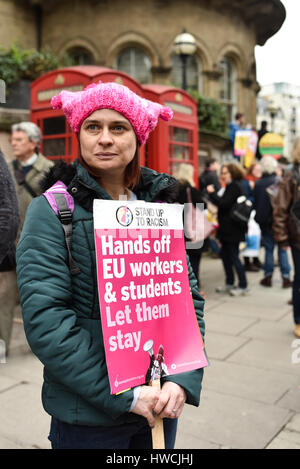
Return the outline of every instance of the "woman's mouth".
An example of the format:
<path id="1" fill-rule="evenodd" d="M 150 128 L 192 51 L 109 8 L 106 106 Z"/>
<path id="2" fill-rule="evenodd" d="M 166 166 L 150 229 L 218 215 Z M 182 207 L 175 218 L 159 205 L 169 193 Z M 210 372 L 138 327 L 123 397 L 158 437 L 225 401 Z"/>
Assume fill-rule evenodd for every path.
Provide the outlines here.
<path id="1" fill-rule="evenodd" d="M 112 158 L 118 155 L 115 153 L 106 152 L 103 152 L 99 153 L 95 154 L 95 155 L 97 158 L 106 159 Z"/>

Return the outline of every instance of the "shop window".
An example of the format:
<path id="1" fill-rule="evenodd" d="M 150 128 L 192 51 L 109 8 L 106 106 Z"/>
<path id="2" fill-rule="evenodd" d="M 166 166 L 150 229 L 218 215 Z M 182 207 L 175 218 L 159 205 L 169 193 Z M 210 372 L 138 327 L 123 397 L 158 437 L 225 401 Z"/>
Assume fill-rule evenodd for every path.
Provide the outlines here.
<path id="1" fill-rule="evenodd" d="M 188 57 L 186 65 L 187 69 L 186 73 L 187 81 L 187 89 L 192 89 L 202 93 L 202 64 L 199 58 L 194 55 Z M 173 54 L 171 58 L 172 66 L 171 77 L 171 81 L 174 86 L 180 88 L 182 87 L 182 62 L 179 55 Z"/>
<path id="2" fill-rule="evenodd" d="M 142 84 L 151 82 L 151 62 L 148 56 L 140 49 L 133 47 L 122 50 L 118 56 L 115 65 L 117 69 L 126 73 L 138 81 Z"/>
<path id="3" fill-rule="evenodd" d="M 235 64 L 231 58 L 226 56 L 221 59 L 219 66 L 221 71 L 220 84 L 220 102 L 226 107 L 228 119 L 230 121 L 234 119 L 234 116 L 237 111 L 237 100 L 236 85 L 237 77 Z"/>

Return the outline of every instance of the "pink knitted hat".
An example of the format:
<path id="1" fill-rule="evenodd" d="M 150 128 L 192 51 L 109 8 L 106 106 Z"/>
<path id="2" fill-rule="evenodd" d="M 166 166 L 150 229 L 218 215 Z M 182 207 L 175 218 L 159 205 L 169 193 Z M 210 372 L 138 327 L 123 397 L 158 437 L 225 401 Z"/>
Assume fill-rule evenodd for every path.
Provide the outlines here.
<path id="1" fill-rule="evenodd" d="M 112 109 L 124 115 L 130 122 L 134 130 L 141 145 L 145 143 L 151 131 L 156 127 L 159 117 L 168 122 L 173 116 L 173 112 L 170 108 L 143 98 L 142 98 L 125 86 L 113 82 L 103 83 L 101 81 L 98 83 L 93 83 L 87 86 L 83 91 L 75 92 L 71 92 L 64 90 L 52 98 L 51 102 L 53 109 L 62 109 L 65 114 L 70 126 L 74 132 L 78 133 L 84 120 L 95 111 L 101 109 Z"/>

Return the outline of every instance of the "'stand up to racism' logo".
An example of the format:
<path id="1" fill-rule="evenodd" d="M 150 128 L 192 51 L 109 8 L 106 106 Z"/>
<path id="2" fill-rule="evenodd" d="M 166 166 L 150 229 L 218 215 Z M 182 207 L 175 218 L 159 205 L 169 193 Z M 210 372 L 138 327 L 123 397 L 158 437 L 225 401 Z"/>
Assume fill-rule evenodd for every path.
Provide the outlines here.
<path id="1" fill-rule="evenodd" d="M 130 209 L 126 206 L 123 206 L 119 207 L 116 213 L 116 217 L 119 224 L 126 227 L 130 225 L 131 224 L 133 219 L 133 215 Z"/>

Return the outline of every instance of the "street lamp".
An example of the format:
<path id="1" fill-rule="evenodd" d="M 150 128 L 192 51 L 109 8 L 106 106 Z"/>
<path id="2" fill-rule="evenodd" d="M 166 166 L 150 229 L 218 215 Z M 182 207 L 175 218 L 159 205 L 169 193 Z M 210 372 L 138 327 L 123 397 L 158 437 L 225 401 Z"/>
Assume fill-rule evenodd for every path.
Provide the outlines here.
<path id="1" fill-rule="evenodd" d="M 179 55 L 182 63 L 182 87 L 185 91 L 187 88 L 187 61 L 188 57 L 194 54 L 196 50 L 196 41 L 192 34 L 188 33 L 183 29 L 182 33 L 175 37 L 173 49 L 175 54 Z"/>
<path id="2" fill-rule="evenodd" d="M 268 111 L 271 117 L 271 122 L 272 132 L 274 132 L 274 121 L 277 114 L 278 108 L 273 104 L 275 103 L 270 102 L 267 108 Z"/>

